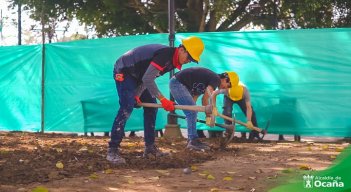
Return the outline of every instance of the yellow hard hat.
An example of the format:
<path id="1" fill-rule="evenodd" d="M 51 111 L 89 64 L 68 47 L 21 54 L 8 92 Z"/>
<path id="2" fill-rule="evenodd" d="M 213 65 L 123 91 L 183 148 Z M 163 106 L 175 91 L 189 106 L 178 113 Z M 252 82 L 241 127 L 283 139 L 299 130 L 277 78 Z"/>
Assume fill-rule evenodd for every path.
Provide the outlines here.
<path id="1" fill-rule="evenodd" d="M 204 49 L 204 45 L 203 41 L 200 38 L 193 36 L 186 38 L 182 40 L 182 44 L 188 52 L 192 58 L 193 59 L 197 62 L 201 61 L 200 60 L 200 56 L 202 53 Z"/>
<path id="2" fill-rule="evenodd" d="M 236 101 L 241 100 L 243 96 L 243 87 L 239 82 L 239 76 L 234 72 L 225 72 L 227 73 L 230 80 L 231 86 L 232 87 L 228 89 L 228 94 L 231 100 Z"/>

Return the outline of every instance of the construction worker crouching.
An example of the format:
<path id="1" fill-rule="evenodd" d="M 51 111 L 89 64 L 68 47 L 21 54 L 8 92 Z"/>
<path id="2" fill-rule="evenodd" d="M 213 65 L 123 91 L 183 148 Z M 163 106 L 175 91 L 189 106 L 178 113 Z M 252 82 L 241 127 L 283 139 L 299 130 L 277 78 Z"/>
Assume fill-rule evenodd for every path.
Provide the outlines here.
<path id="1" fill-rule="evenodd" d="M 221 90 L 220 93 L 224 94 L 223 109 L 223 114 L 227 116 L 232 116 L 233 106 L 234 104 L 238 104 L 240 108 L 245 115 L 247 120 L 247 128 L 252 129 L 253 127 L 257 127 L 257 124 L 256 115 L 251 103 L 250 93 L 248 89 L 243 83 L 239 81 L 239 76 L 234 72 L 226 72 L 221 74 L 221 76 L 230 78 L 231 87 L 227 89 Z M 260 139 L 258 131 L 252 130 L 249 135 L 249 140 L 251 140 L 256 139 L 254 138 Z M 225 120 L 226 125 L 227 124 L 231 124 L 233 122 Z M 246 138 L 246 133 L 242 133 L 242 138 Z"/>

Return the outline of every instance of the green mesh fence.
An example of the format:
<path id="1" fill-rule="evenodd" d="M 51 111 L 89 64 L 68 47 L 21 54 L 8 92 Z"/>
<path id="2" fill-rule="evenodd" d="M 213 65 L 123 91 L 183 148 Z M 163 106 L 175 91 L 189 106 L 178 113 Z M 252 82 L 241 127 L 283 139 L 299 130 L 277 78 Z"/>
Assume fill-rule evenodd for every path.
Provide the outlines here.
<path id="1" fill-rule="evenodd" d="M 244 32 L 190 33 L 176 35 L 176 46 L 180 44 L 181 39 L 193 35 L 201 37 L 206 45 L 199 65 L 189 64 L 184 67 L 202 66 L 210 69 L 218 73 L 229 70 L 237 71 L 242 81 L 250 88 L 252 104 L 256 112 L 260 128 L 265 126 L 270 120 L 269 132 L 273 133 L 324 136 L 351 136 L 351 126 L 349 92 L 351 85 L 350 77 L 351 67 L 351 29 L 314 29 L 310 30 L 299 30 Z M 154 35 L 131 36 L 103 39 L 47 44 L 45 50 L 45 131 L 60 131 L 73 132 L 96 131 L 109 131 L 118 108 L 118 99 L 112 74 L 114 62 L 122 54 L 128 50 L 137 46 L 152 43 L 168 44 L 168 34 L 152 34 Z M 40 130 L 41 78 L 41 46 L 20 46 L 18 47 L 0 47 L 0 85 L 2 89 L 0 95 L 1 109 L 0 130 L 28 130 L 33 131 Z M 126 126 L 126 130 L 143 130 L 143 109 L 135 109 Z M 168 84 L 169 74 L 156 80 L 164 95 L 169 95 Z M 160 108 L 157 119 L 157 128 L 163 128 L 167 123 L 167 113 Z M 237 107 L 234 111 L 238 119 L 245 121 L 245 117 Z M 209 129 L 205 125 L 199 124 L 198 129 Z M 222 95 L 218 100 L 217 106 L 222 106 Z M 185 128 L 185 120 L 179 120 L 180 125 Z M 243 127 L 238 127 L 238 131 L 248 131 Z M 198 118 L 204 118 L 204 114 L 200 114 Z M 220 118 L 217 122 L 224 122 Z"/>

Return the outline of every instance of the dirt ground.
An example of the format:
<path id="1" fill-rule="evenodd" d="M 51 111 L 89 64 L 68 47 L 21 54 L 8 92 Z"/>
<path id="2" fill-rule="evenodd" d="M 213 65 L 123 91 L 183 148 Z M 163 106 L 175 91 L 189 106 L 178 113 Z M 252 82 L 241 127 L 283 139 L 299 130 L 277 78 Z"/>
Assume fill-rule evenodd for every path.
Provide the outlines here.
<path id="1" fill-rule="evenodd" d="M 168 157 L 157 159 L 142 159 L 143 145 L 143 139 L 139 137 L 133 138 L 125 138 L 122 143 L 122 155 L 127 159 L 127 164 L 123 166 L 116 166 L 105 160 L 108 138 L 99 136 L 92 137 L 58 134 L 45 134 L 14 132 L 0 132 L 0 191 L 48 191 L 52 192 L 63 191 L 105 191 L 158 191 L 162 192 L 169 191 L 212 191 L 266 191 L 294 175 L 308 169 L 317 170 L 322 170 L 328 167 L 336 157 L 349 144 L 344 142 L 327 143 L 315 142 L 288 142 L 266 141 L 262 143 L 241 141 L 237 138 L 224 149 L 219 149 L 219 141 L 215 139 L 205 139 L 211 146 L 211 151 L 205 152 L 197 152 L 185 150 L 186 140 L 182 139 L 172 141 L 158 138 L 156 142 L 159 148 L 172 154 Z"/>

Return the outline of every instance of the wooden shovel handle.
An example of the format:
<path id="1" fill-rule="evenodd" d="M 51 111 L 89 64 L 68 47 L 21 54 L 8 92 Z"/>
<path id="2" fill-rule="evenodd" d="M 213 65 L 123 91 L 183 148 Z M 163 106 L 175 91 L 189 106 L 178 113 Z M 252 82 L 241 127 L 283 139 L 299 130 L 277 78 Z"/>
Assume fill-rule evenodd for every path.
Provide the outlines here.
<path id="1" fill-rule="evenodd" d="M 206 112 L 206 108 L 205 106 L 189 105 L 174 105 L 175 109 L 186 110 L 202 112 Z M 163 108 L 161 104 L 153 103 L 141 103 L 137 105 L 144 107 L 159 108 Z"/>

